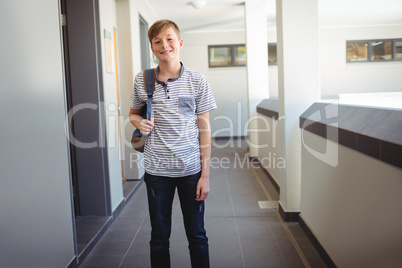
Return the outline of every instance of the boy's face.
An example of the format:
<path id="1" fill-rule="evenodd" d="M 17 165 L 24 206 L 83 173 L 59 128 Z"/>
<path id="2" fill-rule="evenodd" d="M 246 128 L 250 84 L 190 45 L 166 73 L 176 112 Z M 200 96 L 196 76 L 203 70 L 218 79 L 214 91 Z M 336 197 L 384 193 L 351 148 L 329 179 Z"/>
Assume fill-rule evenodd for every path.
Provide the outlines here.
<path id="1" fill-rule="evenodd" d="M 183 45 L 183 40 L 181 39 L 179 40 L 177 35 L 175 31 L 170 27 L 168 27 L 156 35 L 152 40 L 151 44 L 151 48 L 153 52 L 160 62 L 168 62 L 178 60 L 179 62 L 179 53 Z"/>

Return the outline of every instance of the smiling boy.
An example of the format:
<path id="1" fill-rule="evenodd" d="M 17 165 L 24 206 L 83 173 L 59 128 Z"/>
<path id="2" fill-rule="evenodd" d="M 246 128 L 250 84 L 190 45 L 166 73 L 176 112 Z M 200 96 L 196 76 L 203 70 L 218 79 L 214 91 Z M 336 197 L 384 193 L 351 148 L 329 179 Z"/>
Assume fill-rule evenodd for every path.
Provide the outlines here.
<path id="1" fill-rule="evenodd" d="M 144 89 L 144 80 L 142 72 L 137 75 L 135 79 L 129 118 L 133 125 L 140 130 L 143 135 L 149 135 L 144 148 L 145 168 L 144 180 L 147 187 L 149 210 L 152 230 L 150 243 L 152 267 L 170 267 L 169 238 L 170 240 L 172 205 L 176 187 L 177 188 L 183 216 L 184 225 L 188 241 L 192 267 L 209 267 L 208 239 L 204 227 L 204 201 L 207 197 L 210 189 L 209 182 L 209 162 L 211 151 L 211 134 L 209 122 L 209 111 L 215 109 L 216 105 L 209 85 L 204 75 L 183 66 L 180 60 L 180 51 L 183 46 L 179 28 L 174 22 L 167 20 L 159 20 L 153 24 L 149 30 L 148 35 L 152 51 L 159 61 L 159 65 L 156 69 L 156 82 L 153 96 L 152 115 L 150 120 L 143 119 L 140 115 L 142 108 L 147 100 L 147 95 Z"/>

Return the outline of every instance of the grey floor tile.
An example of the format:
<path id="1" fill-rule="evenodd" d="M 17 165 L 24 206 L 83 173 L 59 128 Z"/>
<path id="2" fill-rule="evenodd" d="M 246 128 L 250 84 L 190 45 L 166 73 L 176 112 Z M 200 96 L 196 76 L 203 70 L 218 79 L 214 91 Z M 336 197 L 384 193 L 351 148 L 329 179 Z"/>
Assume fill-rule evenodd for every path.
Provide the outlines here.
<path id="1" fill-rule="evenodd" d="M 236 192 L 232 192 L 231 197 L 233 203 L 240 206 L 248 206 L 255 207 L 258 199 L 257 200 L 256 195 L 254 192 L 250 191 L 246 192 L 240 192 L 242 193 Z"/>
<path id="2" fill-rule="evenodd" d="M 210 267 L 213 268 L 224 268 L 228 267 L 233 268 L 244 268 L 244 265 L 243 260 L 241 255 L 227 255 L 223 256 L 220 256 L 215 258 L 211 258 L 210 263 Z"/>
<path id="3" fill-rule="evenodd" d="M 135 232 L 127 232 L 123 229 L 108 229 L 101 239 L 103 242 L 107 241 L 111 242 L 118 241 L 132 241 L 135 235 Z"/>
<path id="4" fill-rule="evenodd" d="M 99 216 L 92 216 L 88 215 L 90 216 L 81 216 L 76 219 L 76 222 L 77 242 L 80 246 L 79 248 L 79 252 L 81 252 L 80 250 L 84 248 L 93 238 L 103 227 L 109 219 L 109 217 Z"/>
<path id="5" fill-rule="evenodd" d="M 212 193 L 205 201 L 205 207 L 207 211 L 207 209 L 220 208 L 230 208 L 232 207 L 232 203 L 231 196 L 228 192 L 228 194 L 218 194 Z"/>
<path id="6" fill-rule="evenodd" d="M 189 255 L 188 242 L 187 240 L 171 240 L 170 243 L 170 250 L 171 256 L 180 255 Z"/>
<path id="7" fill-rule="evenodd" d="M 244 256 L 249 255 L 281 255 L 280 251 L 275 241 L 270 239 L 243 239 L 239 242 L 241 242 L 242 251 L 244 255 Z"/>
<path id="8" fill-rule="evenodd" d="M 218 209 L 212 208 L 213 209 L 208 209 L 205 213 L 205 218 L 223 217 L 232 217 L 234 216 L 233 211 L 231 208 Z"/>
<path id="9" fill-rule="evenodd" d="M 273 236 L 272 232 L 267 224 L 267 221 L 265 217 L 247 217 L 243 218 L 239 218 L 237 219 L 238 229 L 240 239 L 268 239 L 273 240 Z"/>
<path id="10" fill-rule="evenodd" d="M 87 257 L 87 258 L 82 265 L 79 266 L 82 268 L 118 268 L 123 258 L 123 255 L 117 255 L 113 256 L 105 255 L 92 255 L 91 253 L 91 255 Z"/>
<path id="11" fill-rule="evenodd" d="M 232 237 L 225 239 L 220 238 L 222 237 L 218 237 L 214 238 L 212 235 L 209 240 L 209 247 L 210 257 L 212 260 L 219 259 L 225 259 L 229 257 L 227 256 L 231 256 L 236 255 L 241 257 L 242 256 L 242 252 L 241 247 L 239 241 L 237 237 Z"/>
<path id="12" fill-rule="evenodd" d="M 135 237 L 135 240 L 142 240 L 149 241 L 151 238 L 151 226 L 149 222 L 144 222 L 144 223 L 138 231 L 138 232 Z"/>
<path id="13" fill-rule="evenodd" d="M 226 246 L 231 243 L 238 245 L 238 234 L 236 226 L 233 218 L 211 218 L 211 221 L 207 221 L 207 223 L 205 226 L 210 243 L 214 244 L 218 243 L 222 246 Z"/>
<path id="14" fill-rule="evenodd" d="M 230 205 L 231 198 L 231 194 L 228 190 L 228 187 L 224 188 L 226 189 L 226 191 L 222 191 L 218 189 L 211 183 L 211 188 L 212 188 L 205 202 L 207 206 L 210 203 L 214 203 L 212 204 L 217 205 L 222 204 L 222 206 L 226 206 Z"/>
<path id="15" fill-rule="evenodd" d="M 288 234 L 285 230 L 282 224 L 283 223 L 274 222 L 270 222 L 269 224 L 272 232 L 273 234 L 274 239 L 277 240 L 283 239 L 284 240 L 289 239 L 289 235 Z"/>
<path id="16" fill-rule="evenodd" d="M 256 268 L 287 268 L 287 267 L 282 257 L 279 255 L 267 254 L 263 254 L 265 255 L 245 255 L 244 257 L 245 263 L 245 267 Z"/>
<path id="17" fill-rule="evenodd" d="M 124 255 L 128 250 L 132 241 L 128 240 L 124 241 L 113 241 L 107 240 L 104 242 L 99 242 L 92 251 L 91 254 L 97 256 L 103 256 L 103 255 L 107 256 Z"/>
<path id="18" fill-rule="evenodd" d="M 186 267 L 190 268 L 191 266 L 190 255 L 188 254 L 181 254 L 177 255 L 171 255 L 171 267 L 181 267 L 186 268 Z"/>
<path id="19" fill-rule="evenodd" d="M 143 240 L 139 240 L 135 239 L 132 243 L 130 248 L 126 255 L 125 255 L 120 267 L 127 267 L 134 268 L 141 267 L 145 268 L 145 267 L 149 268 L 150 266 L 150 256 L 149 241 Z"/>
<path id="20" fill-rule="evenodd" d="M 310 241 L 307 237 L 304 232 L 299 225 L 300 224 L 292 223 L 287 223 L 289 229 L 292 233 L 299 245 L 309 263 L 312 268 L 321 268 L 326 267 L 325 263 L 324 262 L 321 258 L 318 253 L 315 249 Z"/>
<path id="21" fill-rule="evenodd" d="M 119 268 L 151 268 L 150 260 L 149 256 L 145 257 L 140 255 L 136 256 L 137 255 L 133 255 L 129 257 L 124 259 L 120 265 Z"/>
<path id="22" fill-rule="evenodd" d="M 287 238 L 288 239 L 280 239 L 276 240 L 277 243 L 283 257 L 288 267 L 304 267 L 304 265 L 300 257 L 291 241 Z"/>
<path id="23" fill-rule="evenodd" d="M 171 236 L 170 240 L 173 241 L 187 241 L 187 238 L 185 232 L 184 225 L 182 223 L 179 225 L 174 224 L 174 228 L 172 228 Z"/>
<path id="24" fill-rule="evenodd" d="M 303 267 L 302 261 L 290 240 L 276 209 L 260 209 L 258 201 L 268 200 L 265 189 L 273 200 L 279 200 L 279 194 L 259 166 L 252 171 L 253 166 L 247 161 L 243 163 L 247 151 L 243 141 L 233 140 L 233 144 L 242 143 L 242 148 L 229 147 L 220 149 L 212 148 L 212 157 L 229 158 L 231 168 L 227 169 L 222 168 L 212 169 L 210 179 L 211 191 L 206 203 L 205 226 L 209 240 L 210 260 L 211 268 L 244 268 L 273 267 L 277 268 L 286 267 Z M 119 216 L 112 224 L 98 244 L 92 251 L 81 267 L 128 267 L 133 268 L 150 267 L 149 243 L 151 230 L 148 212 L 147 196 L 145 183 L 142 183 L 123 209 Z M 173 204 L 172 219 L 171 248 L 171 261 L 172 267 L 185 268 L 190 267 L 190 259 L 187 239 L 185 234 L 179 201 L 176 194 Z M 299 225 L 288 223 L 288 227 L 294 236 L 304 254 L 312 267 L 325 267 L 325 265 Z M 219 145 L 228 141 L 218 141 Z M 265 190 L 261 187 L 260 182 L 264 185 Z"/>
<path id="25" fill-rule="evenodd" d="M 262 217 L 266 216 L 270 213 L 269 211 L 260 209 L 257 202 L 257 204 L 256 207 L 235 207 L 234 209 L 236 217 Z"/>
<path id="26" fill-rule="evenodd" d="M 143 222 L 143 218 L 126 218 L 120 217 L 116 219 L 109 228 L 112 229 L 119 229 L 132 230 L 130 231 L 136 230 L 140 227 L 142 222 Z"/>
<path id="27" fill-rule="evenodd" d="M 136 181 L 130 180 L 128 181 L 126 181 L 123 186 L 123 194 L 124 198 L 127 198 L 131 192 L 140 181 Z"/>
<path id="28" fill-rule="evenodd" d="M 126 258 L 130 258 L 133 256 L 141 256 L 147 258 L 149 258 L 150 254 L 150 251 L 149 240 L 137 240 L 137 239 L 133 241 L 125 257 Z"/>

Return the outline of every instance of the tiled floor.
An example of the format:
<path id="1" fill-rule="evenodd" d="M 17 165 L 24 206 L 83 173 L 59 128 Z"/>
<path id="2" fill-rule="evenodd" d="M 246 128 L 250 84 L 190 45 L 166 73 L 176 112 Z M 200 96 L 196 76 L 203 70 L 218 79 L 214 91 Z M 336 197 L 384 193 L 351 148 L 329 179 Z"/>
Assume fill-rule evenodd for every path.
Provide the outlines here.
<path id="1" fill-rule="evenodd" d="M 283 223 L 276 209 L 260 209 L 258 201 L 278 200 L 279 196 L 275 189 L 258 165 L 249 163 L 246 153 L 245 145 L 234 148 L 213 148 L 212 157 L 215 157 L 216 163 L 211 170 L 211 191 L 206 203 L 206 211 L 205 218 L 207 234 L 209 238 L 211 267 L 219 268 L 300 267 L 326 267 L 321 259 L 297 223 Z M 142 183 L 120 214 L 85 260 L 81 267 L 112 268 L 117 267 L 150 267 L 149 254 L 150 225 L 149 220 L 145 184 Z M 171 242 L 171 262 L 173 268 L 183 268 L 190 267 L 190 262 L 179 202 L 176 195 L 174 202 Z M 228 141 L 220 141 L 221 144 Z"/>

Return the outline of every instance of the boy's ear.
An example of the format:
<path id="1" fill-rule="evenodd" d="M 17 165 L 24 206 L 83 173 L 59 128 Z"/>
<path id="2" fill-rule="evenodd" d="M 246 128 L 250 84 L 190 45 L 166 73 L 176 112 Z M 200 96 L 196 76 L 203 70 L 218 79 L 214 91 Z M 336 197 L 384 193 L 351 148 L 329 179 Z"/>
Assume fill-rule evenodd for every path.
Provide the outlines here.
<path id="1" fill-rule="evenodd" d="M 179 44 L 180 42 L 180 48 L 184 47 L 183 46 L 183 39 L 180 39 Z"/>

